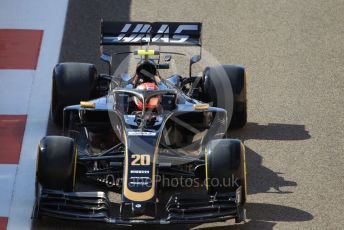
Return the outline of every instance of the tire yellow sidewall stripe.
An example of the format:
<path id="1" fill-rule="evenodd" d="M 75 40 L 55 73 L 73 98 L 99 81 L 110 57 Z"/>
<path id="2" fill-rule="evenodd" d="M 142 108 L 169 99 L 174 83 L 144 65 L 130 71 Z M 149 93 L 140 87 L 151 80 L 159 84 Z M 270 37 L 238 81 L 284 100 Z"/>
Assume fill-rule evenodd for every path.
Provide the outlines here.
<path id="1" fill-rule="evenodd" d="M 74 163 L 73 178 L 73 191 L 75 190 L 76 178 L 76 168 L 78 153 L 77 145 L 75 145 L 75 152 Z"/>
<path id="2" fill-rule="evenodd" d="M 243 143 L 241 141 L 241 145 L 243 150 L 243 159 L 244 163 L 243 161 L 244 171 L 244 183 L 245 193 L 246 201 L 247 199 L 247 178 L 246 163 L 246 149 Z"/>
<path id="3" fill-rule="evenodd" d="M 207 192 L 208 190 L 208 185 L 209 187 L 208 182 L 208 151 L 206 147 L 205 152 L 205 170 L 206 176 L 205 180 L 206 179 L 205 183 Z"/>

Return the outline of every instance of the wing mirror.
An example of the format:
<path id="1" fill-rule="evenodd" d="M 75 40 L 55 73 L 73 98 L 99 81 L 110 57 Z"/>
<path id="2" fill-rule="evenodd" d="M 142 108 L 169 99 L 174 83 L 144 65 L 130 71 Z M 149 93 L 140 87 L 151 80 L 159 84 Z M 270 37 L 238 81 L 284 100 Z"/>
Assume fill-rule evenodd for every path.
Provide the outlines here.
<path id="1" fill-rule="evenodd" d="M 201 56 L 199 55 L 195 55 L 191 57 L 190 61 L 190 65 L 191 65 L 200 61 L 201 60 Z"/>
<path id="2" fill-rule="evenodd" d="M 102 53 L 100 57 L 101 60 L 105 62 L 110 64 L 112 61 L 112 56 L 106 53 Z"/>
<path id="3" fill-rule="evenodd" d="M 166 62 L 170 62 L 172 58 L 172 56 L 171 55 L 168 55 L 164 56 L 164 61 Z"/>
<path id="4" fill-rule="evenodd" d="M 110 55 L 106 53 L 101 53 L 100 59 L 105 62 L 109 64 L 108 65 L 109 71 L 108 69 L 109 75 L 111 75 L 112 59 L 112 55 Z"/>
<path id="5" fill-rule="evenodd" d="M 189 75 L 191 78 L 192 72 L 192 65 L 200 61 L 201 60 L 201 56 L 199 55 L 195 55 L 191 57 L 190 62 L 189 71 Z"/>

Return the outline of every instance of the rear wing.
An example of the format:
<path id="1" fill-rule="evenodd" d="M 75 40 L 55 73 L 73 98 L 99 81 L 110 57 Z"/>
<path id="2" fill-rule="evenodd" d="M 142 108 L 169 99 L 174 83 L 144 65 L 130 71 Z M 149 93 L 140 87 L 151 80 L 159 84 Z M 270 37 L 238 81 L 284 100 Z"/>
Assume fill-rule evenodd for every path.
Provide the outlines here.
<path id="1" fill-rule="evenodd" d="M 101 32 L 100 45 L 144 45 L 148 44 L 155 45 L 177 45 L 198 46 L 202 46 L 201 35 L 202 24 L 194 22 L 152 22 L 154 23 L 146 22 L 124 22 L 102 21 L 101 24 Z"/>

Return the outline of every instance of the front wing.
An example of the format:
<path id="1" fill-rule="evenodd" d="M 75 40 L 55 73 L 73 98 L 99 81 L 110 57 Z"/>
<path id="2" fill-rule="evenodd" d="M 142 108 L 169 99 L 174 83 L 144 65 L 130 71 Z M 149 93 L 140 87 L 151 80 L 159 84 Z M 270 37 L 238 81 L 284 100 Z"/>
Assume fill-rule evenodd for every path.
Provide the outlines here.
<path id="1" fill-rule="evenodd" d="M 120 207 L 110 202 L 105 192 L 67 192 L 43 189 L 37 198 L 33 214 L 33 218 L 37 218 L 41 216 L 45 216 L 72 220 L 102 222 L 111 224 L 122 225 L 151 224 L 182 224 L 201 223 L 225 221 L 225 220 L 235 218 L 237 219 L 243 209 L 242 205 L 239 200 L 241 196 L 241 187 L 235 192 L 224 194 L 218 194 L 214 196 L 210 196 L 202 194 L 173 194 L 164 206 L 166 216 L 159 216 L 156 209 L 156 215 L 149 218 L 137 217 L 124 218 L 121 214 L 114 216 L 112 209 Z M 157 209 L 157 202 L 155 206 Z"/>

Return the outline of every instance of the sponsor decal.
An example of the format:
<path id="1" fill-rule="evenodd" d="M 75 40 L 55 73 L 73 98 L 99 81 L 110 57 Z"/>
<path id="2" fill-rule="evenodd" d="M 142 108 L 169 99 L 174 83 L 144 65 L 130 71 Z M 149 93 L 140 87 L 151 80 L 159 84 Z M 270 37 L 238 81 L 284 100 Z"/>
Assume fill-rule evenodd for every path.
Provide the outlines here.
<path id="1" fill-rule="evenodd" d="M 156 136 L 156 132 L 150 132 L 134 131 L 129 131 L 128 134 L 130 136 Z"/>
<path id="2" fill-rule="evenodd" d="M 199 31 L 199 24 L 182 24 L 178 26 L 175 30 L 170 32 L 170 28 L 168 24 L 162 24 L 155 34 L 153 36 L 150 34 L 152 27 L 150 24 L 131 24 L 129 23 L 124 25 L 119 35 L 117 36 L 106 36 L 105 35 L 103 39 L 107 42 L 111 42 L 134 43 L 147 42 L 145 43 L 153 42 L 182 44 L 188 41 L 190 36 L 182 32 L 189 31 Z"/>

